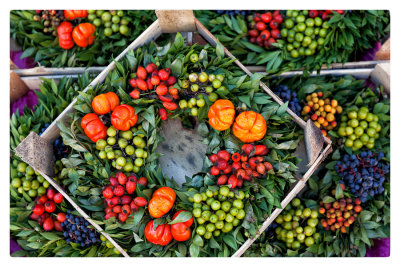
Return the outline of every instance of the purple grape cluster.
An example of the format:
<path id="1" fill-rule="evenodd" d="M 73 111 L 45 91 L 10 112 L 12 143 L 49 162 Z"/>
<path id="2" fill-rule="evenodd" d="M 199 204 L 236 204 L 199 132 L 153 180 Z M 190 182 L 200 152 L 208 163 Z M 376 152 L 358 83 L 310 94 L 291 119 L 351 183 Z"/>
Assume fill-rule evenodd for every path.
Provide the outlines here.
<path id="1" fill-rule="evenodd" d="M 98 235 L 94 229 L 87 228 L 89 224 L 83 217 L 75 216 L 68 211 L 67 210 L 66 219 L 61 225 L 64 231 L 63 234 L 66 239 L 66 242 L 69 243 L 73 242 L 74 243 L 80 244 L 81 247 L 87 247 L 94 243 L 101 242 Z"/>
<path id="2" fill-rule="evenodd" d="M 68 152 L 69 152 L 68 148 L 63 142 L 61 137 L 59 137 L 54 141 L 53 145 L 53 149 L 56 161 L 63 158 L 65 158 L 68 156 Z M 46 123 L 42 129 L 40 130 L 39 135 L 43 134 L 45 130 L 49 127 L 50 123 Z"/>
<path id="3" fill-rule="evenodd" d="M 296 92 L 290 90 L 287 86 L 281 85 L 280 85 L 275 89 L 275 93 L 280 97 L 283 102 L 289 102 L 289 106 L 288 106 L 293 112 L 299 116 L 300 116 L 301 110 L 301 106 Z"/>
<path id="4" fill-rule="evenodd" d="M 384 192 L 383 184 L 385 180 L 385 175 L 389 173 L 389 164 L 386 164 L 381 161 L 384 157 L 384 153 L 382 152 L 375 154 L 370 151 L 363 151 L 358 155 L 350 155 L 346 154 L 343 158 L 343 162 L 338 160 L 334 168 L 342 180 L 341 183 L 346 183 L 353 194 L 360 198 L 361 201 L 364 202 L 373 197 Z"/>

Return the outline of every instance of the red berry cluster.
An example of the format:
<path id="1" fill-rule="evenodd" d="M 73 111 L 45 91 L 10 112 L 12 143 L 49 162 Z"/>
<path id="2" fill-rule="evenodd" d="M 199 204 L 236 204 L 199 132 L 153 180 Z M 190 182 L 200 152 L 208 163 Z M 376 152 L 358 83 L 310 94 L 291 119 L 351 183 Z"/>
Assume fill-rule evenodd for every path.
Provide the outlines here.
<path id="1" fill-rule="evenodd" d="M 232 186 L 230 188 L 242 187 L 243 183 L 243 180 L 251 181 L 252 178 L 261 178 L 266 175 L 269 170 L 273 169 L 273 166 L 268 162 L 264 161 L 264 157 L 269 151 L 265 145 L 244 144 L 241 149 L 241 153 L 235 153 L 231 154 L 225 150 L 221 150 L 209 157 L 214 166 L 210 168 L 210 173 L 215 176 L 220 175 L 216 182 L 220 186 L 227 184 Z"/>
<path id="2" fill-rule="evenodd" d="M 147 186 L 148 182 L 146 177 L 142 177 L 138 180 L 135 174 L 127 176 L 121 172 L 117 172 L 115 176 L 109 178 L 110 185 L 104 188 L 102 192 L 103 196 L 105 197 L 105 201 L 107 205 L 105 209 L 106 214 L 105 219 L 108 219 L 112 217 L 117 217 L 121 222 L 125 222 L 128 219 L 129 215 L 136 211 L 141 207 L 147 205 L 147 200 L 142 197 L 133 197 L 137 184 Z"/>
<path id="3" fill-rule="evenodd" d="M 51 216 L 56 209 L 56 203 L 58 204 L 63 201 L 63 197 L 61 193 L 57 193 L 53 188 L 48 188 L 46 195 L 39 196 L 36 200 L 36 204 L 33 208 L 30 217 L 32 220 L 37 220 L 38 224 L 42 226 L 45 231 L 51 231 L 54 229 L 58 231 L 63 231 L 61 224 L 65 219 L 65 214 L 61 212 L 56 215 L 56 219 L 53 219 Z"/>
<path id="4" fill-rule="evenodd" d="M 283 18 L 278 9 L 272 13 L 268 12 L 262 14 L 258 13 L 253 18 L 254 22 L 250 25 L 252 29 L 247 33 L 251 36 L 249 41 L 258 45 L 262 47 L 268 48 L 272 47 L 272 43 L 276 43 L 276 39 L 281 38 L 281 34 L 279 28 L 278 30 L 279 25 L 283 22 Z"/>
<path id="5" fill-rule="evenodd" d="M 340 228 L 341 233 L 346 233 L 349 226 L 354 223 L 355 219 L 362 210 L 361 204 L 361 200 L 357 197 L 353 202 L 353 198 L 345 198 L 343 197 L 338 200 L 332 203 L 323 203 L 321 200 L 320 204 L 319 213 L 326 216 L 325 218 L 320 220 L 322 226 L 326 231 L 330 230 L 334 232 Z M 342 189 L 345 190 L 345 185 L 341 184 Z M 335 189 L 332 192 L 333 197 L 335 194 Z"/>
<path id="6" fill-rule="evenodd" d="M 324 20 L 328 19 L 328 18 L 332 13 L 332 11 L 334 11 L 340 14 L 343 14 L 344 12 L 344 10 L 310 10 L 309 13 L 309 17 L 314 18 L 318 16 L 319 16 Z"/>
<path id="7" fill-rule="evenodd" d="M 156 64 L 150 62 L 146 67 L 140 66 L 137 69 L 136 74 L 136 78 L 132 78 L 129 82 L 132 87 L 138 89 L 134 89 L 129 95 L 136 100 L 140 98 L 141 91 L 143 92 L 150 91 L 150 94 L 155 92 L 153 90 L 155 89 L 156 96 L 161 100 L 164 107 L 163 111 L 159 112 L 159 114 L 162 120 L 167 120 L 167 113 L 165 109 L 170 110 L 175 110 L 179 107 L 173 100 L 179 100 L 178 89 L 172 86 L 177 82 L 176 77 L 172 76 L 170 68 L 166 68 L 158 70 Z"/>

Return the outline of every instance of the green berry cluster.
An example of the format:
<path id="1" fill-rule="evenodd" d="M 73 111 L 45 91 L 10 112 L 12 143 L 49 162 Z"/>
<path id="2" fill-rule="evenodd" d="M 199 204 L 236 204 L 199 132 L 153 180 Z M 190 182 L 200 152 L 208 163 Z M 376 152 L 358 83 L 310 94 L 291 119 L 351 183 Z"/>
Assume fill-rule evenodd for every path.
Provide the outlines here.
<path id="1" fill-rule="evenodd" d="M 50 185 L 50 183 L 30 166 L 27 163 L 14 159 L 10 167 L 11 177 L 11 187 L 15 188 L 20 195 L 25 192 L 32 198 L 46 194 L 47 189 Z M 61 171 L 63 167 L 62 163 L 59 159 L 55 164 L 55 171 L 56 175 L 53 179 L 56 183 L 61 183 L 63 180 L 61 176 Z"/>
<path id="2" fill-rule="evenodd" d="M 362 107 L 358 109 L 357 107 L 353 106 L 341 117 L 341 122 L 338 131 L 339 136 L 344 137 L 344 145 L 350 148 L 354 151 L 358 150 L 365 146 L 369 149 L 373 148 L 375 144 L 375 140 L 379 138 L 379 133 L 382 129 L 379 123 L 379 118 L 377 115 L 370 112 L 369 111 L 368 107 Z"/>
<path id="3" fill-rule="evenodd" d="M 144 149 L 147 145 L 144 139 L 143 128 L 141 124 L 137 128 L 134 127 L 127 131 L 120 131 L 111 126 L 107 130 L 107 134 L 108 138 L 105 140 L 100 138 L 96 143 L 96 149 L 99 150 L 98 156 L 102 159 L 112 160 L 112 166 L 117 169 L 126 172 L 131 172 L 138 173 L 148 155 L 148 153 Z"/>
<path id="4" fill-rule="evenodd" d="M 319 16 L 312 18 L 308 16 L 308 10 L 299 11 L 295 10 L 288 10 L 286 14 L 286 18 L 283 24 L 284 27 L 281 31 L 281 35 L 287 41 L 286 50 L 289 52 L 291 57 L 296 58 L 300 56 L 309 56 L 315 54 L 316 51 L 323 49 L 325 39 L 329 25 L 327 21 L 324 22 Z"/>
<path id="5" fill-rule="evenodd" d="M 220 232 L 226 233 L 231 231 L 240 224 L 240 220 L 244 218 L 246 214 L 244 210 L 244 199 L 249 197 L 242 190 L 235 193 L 226 186 L 221 186 L 219 190 L 213 191 L 208 188 L 206 192 L 194 194 L 193 198 L 189 198 L 189 201 L 194 202 L 192 213 L 197 222 L 198 225 L 195 231 L 199 235 L 204 236 L 205 239 L 209 239 L 213 236 L 217 237 L 222 233 Z"/>
<path id="6" fill-rule="evenodd" d="M 121 10 L 88 10 L 88 20 L 92 22 L 96 27 L 104 26 L 104 36 L 110 36 L 114 33 L 120 32 L 123 35 L 128 35 L 130 28 L 129 30 L 128 24 L 130 23 L 130 19 L 128 17 L 124 16 L 124 12 Z"/>
<path id="7" fill-rule="evenodd" d="M 308 247 L 312 246 L 314 243 L 318 243 L 321 239 L 321 235 L 316 232 L 316 228 L 319 222 L 318 217 L 318 210 L 313 210 L 304 207 L 299 199 L 295 198 L 276 219 L 276 223 L 280 226 L 275 229 L 276 238 L 280 240 L 285 242 L 287 247 L 292 249 L 297 250 L 302 248 L 304 243 Z"/>

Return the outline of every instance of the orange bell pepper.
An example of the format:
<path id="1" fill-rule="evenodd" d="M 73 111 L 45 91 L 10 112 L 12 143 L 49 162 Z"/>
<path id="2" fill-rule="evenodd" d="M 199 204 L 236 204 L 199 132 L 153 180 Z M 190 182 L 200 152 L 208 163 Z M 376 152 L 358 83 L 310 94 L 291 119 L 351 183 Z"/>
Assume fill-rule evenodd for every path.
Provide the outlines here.
<path id="1" fill-rule="evenodd" d="M 63 22 L 57 27 L 57 31 L 59 39 L 59 46 L 64 49 L 69 49 L 73 47 L 74 45 L 71 34 L 73 30 L 73 27 L 71 23 L 69 22 Z"/>
<path id="2" fill-rule="evenodd" d="M 72 35 L 73 41 L 74 39 L 75 44 L 81 47 L 86 47 L 94 42 L 95 37 L 94 35 L 96 28 L 93 24 L 89 23 L 81 23 L 73 29 Z"/>
<path id="3" fill-rule="evenodd" d="M 88 13 L 87 10 L 64 10 L 64 17 L 69 20 L 73 20 L 77 18 L 84 18 L 88 17 Z"/>

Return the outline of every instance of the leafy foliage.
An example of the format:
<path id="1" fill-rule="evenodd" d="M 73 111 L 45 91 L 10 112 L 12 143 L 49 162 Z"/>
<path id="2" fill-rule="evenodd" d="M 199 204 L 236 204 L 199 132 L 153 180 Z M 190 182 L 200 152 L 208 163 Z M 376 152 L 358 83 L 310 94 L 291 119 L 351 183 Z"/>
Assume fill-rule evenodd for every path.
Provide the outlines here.
<path id="1" fill-rule="evenodd" d="M 389 11 L 381 10 L 354 10 L 351 12 L 346 12 L 341 15 L 335 12 L 329 22 L 330 26 L 328 30 L 324 45 L 325 49 L 320 51 L 314 55 L 305 57 L 292 58 L 285 49 L 285 43 L 279 38 L 274 50 L 267 50 L 249 42 L 247 35 L 247 25 L 246 18 L 240 15 L 235 16 L 223 15 L 208 11 L 198 11 L 197 15 L 199 19 L 227 48 L 232 53 L 244 64 L 251 65 L 265 65 L 267 73 L 274 74 L 286 71 L 303 69 L 305 74 L 314 70 L 320 70 L 323 64 L 342 63 L 353 60 L 360 54 L 366 50 L 373 47 L 377 41 L 382 40 L 390 31 Z"/>
<path id="2" fill-rule="evenodd" d="M 126 37 L 117 32 L 108 37 L 103 34 L 104 30 L 103 26 L 96 28 L 96 39 L 93 45 L 86 48 L 82 48 L 75 46 L 69 50 L 64 50 L 58 46 L 58 38 L 42 33 L 44 27 L 42 22 L 32 21 L 36 11 L 16 10 L 10 11 L 10 34 L 22 48 L 24 52 L 22 57 L 31 57 L 42 66 L 51 67 L 74 67 L 103 66 L 107 65 L 117 56 L 147 28 L 156 18 L 154 11 L 148 10 L 129 10 L 125 11 L 130 22 L 129 26 L 132 30 Z M 159 41 L 166 40 L 163 36 Z"/>

